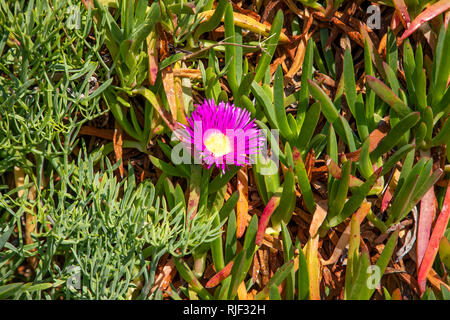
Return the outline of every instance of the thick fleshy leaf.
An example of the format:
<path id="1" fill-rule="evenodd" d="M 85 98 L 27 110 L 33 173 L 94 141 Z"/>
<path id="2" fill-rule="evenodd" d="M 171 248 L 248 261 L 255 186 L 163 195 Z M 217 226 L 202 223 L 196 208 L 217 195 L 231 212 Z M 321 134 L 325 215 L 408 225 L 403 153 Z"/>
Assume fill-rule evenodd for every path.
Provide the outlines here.
<path id="1" fill-rule="evenodd" d="M 239 287 L 241 283 L 245 278 L 250 267 L 253 261 L 254 254 L 258 248 L 255 241 L 258 230 L 258 219 L 256 215 L 254 215 L 251 220 L 249 224 L 246 232 L 243 246 L 242 250 L 234 260 L 235 262 L 232 268 L 228 294 L 227 299 L 234 299 L 238 291 Z"/>
<path id="2" fill-rule="evenodd" d="M 431 268 L 438 250 L 439 245 L 440 241 L 443 236 L 447 226 L 450 215 L 450 187 L 448 187 L 446 192 L 442 209 L 440 214 L 436 221 L 435 226 L 431 235 L 429 243 L 424 255 L 423 259 L 418 272 L 418 281 L 422 295 L 425 291 L 425 282 L 427 275 Z"/>
<path id="3" fill-rule="evenodd" d="M 231 213 L 229 218 L 227 222 L 227 228 L 225 242 L 225 261 L 223 262 L 227 263 L 231 261 L 236 255 L 237 249 L 236 225 L 236 216 L 233 209 Z M 229 202 L 228 200 L 227 203 Z"/>
<path id="4" fill-rule="evenodd" d="M 437 42 L 433 59 L 432 80 L 429 95 L 431 95 L 431 106 L 434 112 L 440 117 L 448 114 L 450 106 L 449 100 L 450 91 L 448 88 L 448 82 L 450 71 L 450 61 L 447 56 L 450 49 L 450 30 L 443 25 L 442 25 L 439 33 L 439 37 Z M 449 16 L 448 12 L 446 16 Z"/>
<path id="5" fill-rule="evenodd" d="M 334 182 L 338 184 L 336 193 L 331 196 L 335 197 L 328 199 L 329 206 L 328 211 L 328 219 L 334 218 L 340 214 L 346 202 L 349 185 L 350 177 L 351 166 L 352 162 L 348 161 L 344 163 L 342 170 L 342 178 L 338 181 Z"/>
<path id="6" fill-rule="evenodd" d="M 223 18 L 226 6 L 227 6 L 228 2 L 227 0 L 220 0 L 215 10 L 211 10 L 200 13 L 200 17 L 204 19 L 197 29 L 194 34 L 194 39 L 198 40 L 201 35 L 214 29 L 218 26 Z"/>
<path id="7" fill-rule="evenodd" d="M 377 95 L 393 109 L 398 113 L 400 117 L 404 117 L 411 113 L 412 111 L 390 88 L 378 79 L 372 76 L 366 76 L 367 83 Z"/>
<path id="8" fill-rule="evenodd" d="M 383 275 L 390 260 L 397 244 L 399 230 L 395 230 L 391 236 L 388 240 L 383 250 L 376 263 L 376 267 L 378 267 L 380 272 L 380 275 Z M 370 299 L 374 292 L 378 284 L 374 284 L 370 290 L 368 287 L 365 287 L 365 292 L 367 295 L 362 299 L 368 300 Z"/>
<path id="9" fill-rule="evenodd" d="M 280 203 L 271 217 L 272 225 L 274 229 L 278 231 L 280 227 L 280 222 L 285 222 L 283 223 L 288 224 L 292 216 L 295 206 L 296 195 L 295 192 L 295 179 L 294 174 L 291 168 L 285 173 L 285 179 L 282 186 L 282 190 L 281 194 Z"/>
<path id="10" fill-rule="evenodd" d="M 344 81 L 345 94 L 348 106 L 349 106 L 350 110 L 354 116 L 356 115 L 355 108 L 357 96 L 355 80 L 355 73 L 353 63 L 353 59 L 349 47 L 345 50 L 343 71 Z"/>
<path id="11" fill-rule="evenodd" d="M 277 121 L 277 119 L 275 113 L 275 109 L 272 102 L 270 97 L 259 84 L 255 81 L 253 81 L 251 85 L 251 91 L 252 93 L 255 97 L 257 101 L 263 108 L 265 114 L 269 123 L 272 128 L 277 128 L 279 127 Z"/>
<path id="12" fill-rule="evenodd" d="M 449 142 L 450 140 L 450 118 L 448 119 L 447 119 L 443 126 L 441 128 L 438 134 L 432 139 L 431 143 L 433 146 L 437 146 L 445 144 Z"/>
<path id="13" fill-rule="evenodd" d="M 348 255 L 348 259 L 346 272 L 345 287 L 347 293 L 352 289 L 351 286 L 352 282 L 355 282 L 357 276 L 356 269 L 358 264 L 358 260 L 360 256 L 359 254 L 360 240 L 360 224 L 358 218 L 354 214 L 351 219 L 350 226 L 350 233 Z"/>
<path id="14" fill-rule="evenodd" d="M 271 61 L 277 47 L 278 41 L 283 39 L 282 34 L 282 29 L 284 18 L 284 16 L 281 10 L 279 10 L 276 15 L 270 28 L 270 31 L 265 28 L 269 28 L 265 25 L 260 24 L 254 20 L 255 23 L 242 25 L 241 27 L 251 30 L 253 25 L 257 25 L 256 31 L 261 31 L 262 27 L 267 31 L 263 34 L 271 34 L 265 45 L 265 50 L 262 54 L 255 71 L 255 76 L 254 80 L 258 83 L 262 80 L 266 72 L 269 67 Z M 243 15 L 243 18 L 248 19 L 252 18 Z M 238 21 L 235 15 L 235 24 Z"/>
<path id="15" fill-rule="evenodd" d="M 403 146 L 396 151 L 385 163 L 383 167 L 383 169 L 381 173 L 381 176 L 383 176 L 389 172 L 396 164 L 399 161 L 409 152 L 416 147 L 412 144 L 408 144 L 408 145 Z"/>
<path id="16" fill-rule="evenodd" d="M 320 272 L 320 263 L 318 257 L 318 249 L 319 235 L 316 235 L 313 239 L 311 237 L 303 249 L 305 254 L 307 265 L 308 274 L 310 287 L 309 288 L 309 300 L 320 300 L 320 278 L 319 280 Z"/>
<path id="17" fill-rule="evenodd" d="M 290 235 L 290 234 L 285 223 L 282 223 L 282 229 L 283 251 L 283 257 L 285 262 L 287 262 L 294 259 L 294 249 Z M 284 292 L 285 292 L 285 296 L 286 300 L 294 300 L 295 286 L 295 269 L 292 269 L 286 279 L 286 284 Z"/>
<path id="18" fill-rule="evenodd" d="M 227 72 L 227 80 L 229 84 L 234 96 L 237 97 L 238 86 L 239 88 L 238 81 L 236 71 L 236 46 L 231 45 L 227 45 L 225 48 L 225 63 L 230 65 Z M 236 42 L 235 35 L 235 29 L 234 22 L 233 9 L 231 3 L 228 3 L 225 9 L 224 20 L 225 34 L 225 38 L 229 42 L 234 43 Z"/>
<path id="19" fill-rule="evenodd" d="M 408 37 L 413 33 L 424 23 L 432 19 L 446 11 L 450 8 L 450 1 L 446 0 L 442 0 L 433 4 L 417 16 L 411 23 L 408 28 L 403 34 L 400 39 L 401 42 Z"/>
<path id="20" fill-rule="evenodd" d="M 191 171 L 189 189 L 189 196 L 187 206 L 187 212 L 192 220 L 196 214 L 198 207 L 200 196 L 200 190 L 201 186 L 200 183 L 202 175 L 202 167 L 195 165 L 191 165 Z"/>
<path id="21" fill-rule="evenodd" d="M 298 109 L 296 117 L 297 124 L 299 128 L 303 131 L 304 122 L 305 118 L 305 113 L 309 105 L 309 93 L 307 80 L 312 77 L 314 56 L 313 49 L 313 40 L 310 38 L 307 45 L 306 50 L 304 53 L 304 57 L 302 69 L 301 84 L 300 90 L 294 94 L 298 101 Z M 292 66 L 290 71 L 293 69 Z M 287 74 L 290 76 L 292 74 Z M 312 105 L 310 109 L 311 111 Z"/>
<path id="22" fill-rule="evenodd" d="M 446 267 L 450 269 L 450 244 L 449 240 L 445 237 L 442 237 L 439 247 L 439 253 L 440 259 L 444 264 Z"/>
<path id="23" fill-rule="evenodd" d="M 236 257 L 232 266 L 231 271 L 231 280 L 229 280 L 228 288 L 227 299 L 234 299 L 237 293 L 239 286 L 242 281 L 239 280 L 243 277 L 241 275 L 245 276 L 247 272 L 245 265 L 246 265 L 246 261 L 245 257 L 248 252 L 247 250 L 242 250 Z M 229 279 L 225 280 L 226 281 Z M 225 281 L 224 284 L 225 286 Z"/>
<path id="24" fill-rule="evenodd" d="M 432 223 L 436 212 L 435 203 L 434 185 L 424 195 L 421 201 L 420 208 L 420 212 L 418 224 L 417 245 L 417 264 L 418 268 L 419 268 L 428 245 L 431 232 Z"/>
<path id="25" fill-rule="evenodd" d="M 417 190 L 420 187 L 419 180 L 422 180 L 430 175 L 432 162 L 431 160 L 421 159 L 411 170 L 405 178 L 400 187 L 398 184 L 394 196 L 394 201 L 391 208 L 387 222 L 389 225 L 396 222 L 400 221 L 403 216 L 409 213 L 410 209 L 409 204 L 413 202 L 413 195 L 417 186 Z M 427 191 L 426 189 L 424 193 Z"/>
<path id="26" fill-rule="evenodd" d="M 386 77 L 382 62 L 383 61 L 380 55 L 377 50 L 377 48 L 373 43 L 366 28 L 361 27 L 360 30 L 365 42 L 365 55 L 366 53 L 370 57 L 376 68 L 381 75 L 383 79 L 386 79 Z M 372 75 L 369 73 L 367 73 L 367 75 Z"/>
<path id="27" fill-rule="evenodd" d="M 12 296 L 13 295 L 19 290 L 21 289 L 21 288 L 24 284 L 23 282 L 19 282 L 17 283 L 13 283 L 0 286 L 0 299 L 7 299 L 7 298 Z"/>
<path id="28" fill-rule="evenodd" d="M 146 88 L 142 87 L 138 87 L 140 88 L 135 89 L 130 93 L 133 95 L 140 95 L 147 99 L 157 111 L 167 126 L 172 132 L 176 130 L 178 128 L 180 128 L 180 125 L 175 121 L 174 120 L 170 113 L 166 110 L 162 104 L 160 99 L 150 90 Z"/>
<path id="29" fill-rule="evenodd" d="M 390 130 L 390 132 L 382 139 L 378 145 L 370 154 L 370 161 L 374 162 L 382 155 L 392 149 L 398 142 L 398 138 L 402 136 L 418 122 L 420 118 L 420 112 L 415 112 L 409 114 L 406 116 Z"/>
<path id="30" fill-rule="evenodd" d="M 158 71 L 158 53 L 157 44 L 159 40 L 158 37 L 159 39 L 158 33 L 154 30 L 152 31 L 151 31 L 146 40 L 147 43 L 148 61 L 149 72 L 148 72 L 150 85 L 154 85 L 156 82 L 157 75 Z"/>
<path id="31" fill-rule="evenodd" d="M 256 242 L 255 242 L 257 246 L 261 246 L 264 239 L 265 232 L 269 222 L 271 216 L 280 203 L 280 195 L 274 195 L 269 201 L 265 208 L 264 209 L 259 221 L 257 234 L 256 235 Z"/>
<path id="32" fill-rule="evenodd" d="M 304 119 L 308 120 L 303 122 L 301 128 L 298 141 L 298 148 L 302 153 L 306 151 L 307 147 L 311 140 L 314 134 L 321 112 L 321 106 L 319 102 L 316 102 L 309 108 Z M 299 117 L 299 115 L 296 116 Z"/>
<path id="33" fill-rule="evenodd" d="M 407 7 L 404 0 L 393 0 L 394 5 L 398 11 L 401 15 L 403 21 L 405 22 L 406 26 L 411 22 Z"/>
<path id="34" fill-rule="evenodd" d="M 297 274 L 297 285 L 298 291 L 297 296 L 298 300 L 304 300 L 308 299 L 309 295 L 309 276 L 307 263 L 306 258 L 303 251 L 301 247 L 301 245 L 297 237 L 296 242 L 296 247 L 299 253 L 298 259 L 299 259 L 298 269 Z"/>
<path id="35" fill-rule="evenodd" d="M 359 161 L 358 164 L 359 170 L 362 175 L 365 179 L 368 179 L 373 173 L 373 167 L 372 163 L 370 159 L 370 135 L 365 142 L 362 144 Z"/>
<path id="36" fill-rule="evenodd" d="M 150 155 L 149 158 L 153 165 L 168 175 L 184 177 L 186 176 L 184 172 L 168 163 Z"/>
<path id="37" fill-rule="evenodd" d="M 347 138 L 344 127 L 342 123 L 339 119 L 340 119 L 340 115 L 336 107 L 327 94 L 319 87 L 317 83 L 309 79 L 308 78 L 308 83 L 311 94 L 316 100 L 320 101 L 321 105 L 321 110 L 328 122 L 334 126 L 334 128 L 340 137 L 341 136 L 348 144 Z"/>
<path id="38" fill-rule="evenodd" d="M 288 123 L 288 122 L 284 105 L 284 87 L 283 74 L 281 66 L 278 67 L 275 73 L 275 77 L 273 87 L 274 105 L 275 111 L 275 115 L 281 135 L 286 139 L 293 139 L 295 133 L 292 132 Z"/>
<path id="39" fill-rule="evenodd" d="M 359 187 L 352 192 L 352 196 L 350 198 L 345 204 L 340 214 L 332 218 L 328 222 L 328 227 L 333 227 L 341 223 L 358 209 L 363 201 L 366 197 L 373 186 L 378 179 L 382 171 L 382 167 L 374 172 L 370 178 Z"/>
<path id="40" fill-rule="evenodd" d="M 209 280 L 208 281 L 205 286 L 207 288 L 211 288 L 216 286 L 229 276 L 231 272 L 234 262 L 235 261 L 230 261 L 225 267 L 218 272 Z"/>
<path id="41" fill-rule="evenodd" d="M 303 198 L 308 209 L 312 214 L 315 210 L 316 205 L 308 177 L 302 157 L 300 153 L 295 146 L 293 149 L 293 157 L 295 168 L 295 173 L 298 179 L 298 181 Z"/>

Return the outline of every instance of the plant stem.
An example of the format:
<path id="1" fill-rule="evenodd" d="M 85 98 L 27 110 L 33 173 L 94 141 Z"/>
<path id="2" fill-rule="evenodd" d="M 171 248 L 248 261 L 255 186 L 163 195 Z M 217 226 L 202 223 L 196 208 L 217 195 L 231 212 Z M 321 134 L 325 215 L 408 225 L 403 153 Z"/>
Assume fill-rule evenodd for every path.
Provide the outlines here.
<path id="1" fill-rule="evenodd" d="M 31 237 L 32 232 L 36 232 L 36 215 L 32 213 L 27 209 L 25 219 L 25 244 L 28 245 L 32 244 L 34 242 L 32 236 Z M 23 169 L 19 167 L 15 166 L 14 169 L 14 178 L 16 187 L 20 187 L 24 185 L 25 177 L 25 173 Z M 36 199 L 36 188 L 33 184 L 28 190 L 28 199 L 32 201 Z M 33 256 L 27 258 L 28 263 L 35 269 L 38 263 L 37 257 Z M 18 191 L 18 196 L 20 199 L 23 195 L 24 191 L 23 189 Z M 37 249 L 33 249 L 34 252 Z"/>

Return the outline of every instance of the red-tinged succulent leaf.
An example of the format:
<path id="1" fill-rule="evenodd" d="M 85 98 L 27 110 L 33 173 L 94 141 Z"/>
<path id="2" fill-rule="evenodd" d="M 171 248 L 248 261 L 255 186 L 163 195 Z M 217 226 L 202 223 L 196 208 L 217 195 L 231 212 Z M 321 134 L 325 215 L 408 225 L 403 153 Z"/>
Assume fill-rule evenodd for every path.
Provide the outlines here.
<path id="1" fill-rule="evenodd" d="M 361 186 L 364 182 L 358 178 L 352 175 L 350 175 L 349 180 L 349 187 L 352 188 Z"/>
<path id="2" fill-rule="evenodd" d="M 386 210 L 393 196 L 389 189 L 390 188 L 387 188 L 385 194 L 383 196 L 381 207 L 380 211 L 383 212 Z"/>
<path id="3" fill-rule="evenodd" d="M 156 82 L 158 71 L 158 52 L 157 43 L 159 42 L 159 38 L 158 34 L 160 34 L 155 30 L 151 32 L 150 33 L 146 40 L 147 44 L 148 59 L 149 73 L 148 71 L 149 81 L 150 85 L 154 85 Z"/>
<path id="4" fill-rule="evenodd" d="M 327 156 L 326 163 L 326 165 L 328 168 L 329 173 L 336 179 L 340 179 L 342 174 L 341 169 L 334 160 Z"/>
<path id="5" fill-rule="evenodd" d="M 206 283 L 205 287 L 208 288 L 212 288 L 218 285 L 219 284 L 230 275 L 234 262 L 235 261 L 230 261 L 225 267 L 218 272 Z"/>
<path id="6" fill-rule="evenodd" d="M 445 232 L 450 215 L 450 187 L 447 187 L 447 189 L 441 213 L 440 214 L 436 221 L 434 229 L 431 235 L 429 243 L 426 250 L 421 264 L 418 273 L 418 281 L 420 289 L 422 294 L 425 292 L 426 286 L 425 287 L 427 275 L 431 268 L 438 250 L 439 244 L 441 239 Z"/>
<path id="7" fill-rule="evenodd" d="M 367 83 L 376 94 L 393 109 L 398 113 L 401 118 L 403 118 L 410 114 L 412 111 L 389 87 L 381 81 L 373 76 L 367 75 L 366 78 Z"/>
<path id="8" fill-rule="evenodd" d="M 428 245 L 430 238 L 432 222 L 436 212 L 435 204 L 435 200 L 434 187 L 432 186 L 425 194 L 421 200 L 419 220 L 418 223 L 417 246 L 417 265 L 419 269 L 421 263 Z"/>
<path id="9" fill-rule="evenodd" d="M 411 20 L 408 12 L 407 7 L 404 1 L 405 0 L 393 0 L 393 2 L 396 8 L 400 14 L 402 22 L 405 26 L 406 27 L 408 26 Z"/>
<path id="10" fill-rule="evenodd" d="M 330 174 L 336 179 L 341 179 L 342 175 L 342 170 L 332 159 L 327 156 L 326 165 Z M 349 180 L 349 187 L 355 187 L 359 186 L 363 184 L 363 181 L 356 177 L 352 175 L 350 175 Z"/>
<path id="11" fill-rule="evenodd" d="M 267 204 L 259 220 L 258 228 L 256 236 L 255 244 L 260 247 L 264 239 L 265 232 L 269 222 L 271 216 L 275 210 L 278 206 L 280 201 L 280 195 L 275 194 L 277 195 L 272 196 L 268 203 Z"/>
<path id="12" fill-rule="evenodd" d="M 432 19 L 450 9 L 450 0 L 442 0 L 433 4 L 425 10 L 418 15 L 412 22 L 407 29 L 403 34 L 400 39 L 401 42 L 408 37 L 413 33 L 424 23 Z"/>
<path id="13" fill-rule="evenodd" d="M 397 28 L 399 28 L 401 24 L 406 27 L 399 11 L 395 11 L 394 15 L 392 17 L 390 25 L 391 30 L 397 30 Z"/>

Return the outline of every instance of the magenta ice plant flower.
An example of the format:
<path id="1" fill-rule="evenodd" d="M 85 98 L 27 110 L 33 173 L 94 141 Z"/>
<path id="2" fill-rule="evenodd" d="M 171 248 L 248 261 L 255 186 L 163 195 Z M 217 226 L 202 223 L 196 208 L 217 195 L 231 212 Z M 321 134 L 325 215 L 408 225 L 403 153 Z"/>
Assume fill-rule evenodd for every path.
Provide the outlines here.
<path id="1" fill-rule="evenodd" d="M 184 129 L 181 135 L 181 139 L 185 147 L 193 153 L 194 158 L 203 161 L 209 169 L 214 165 L 224 173 L 226 168 L 230 165 L 243 166 L 250 163 L 250 159 L 251 155 L 255 155 L 260 151 L 264 141 L 263 135 L 256 125 L 255 120 L 251 118 L 250 112 L 235 106 L 233 104 L 221 102 L 218 105 L 212 100 L 206 100 L 200 105 L 196 105 L 196 109 L 192 112 L 191 116 L 187 118 L 188 125 L 180 124 Z"/>

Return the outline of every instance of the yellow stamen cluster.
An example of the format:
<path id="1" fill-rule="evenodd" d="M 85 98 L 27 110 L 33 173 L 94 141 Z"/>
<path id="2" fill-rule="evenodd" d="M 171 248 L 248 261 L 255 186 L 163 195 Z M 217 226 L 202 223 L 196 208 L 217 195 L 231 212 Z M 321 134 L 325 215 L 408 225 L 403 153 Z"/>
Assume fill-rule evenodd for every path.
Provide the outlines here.
<path id="1" fill-rule="evenodd" d="M 231 144 L 228 137 L 221 132 L 219 131 L 215 131 L 207 136 L 207 137 L 204 141 L 204 143 L 207 149 L 216 157 L 220 157 L 225 155 L 231 152 Z"/>

